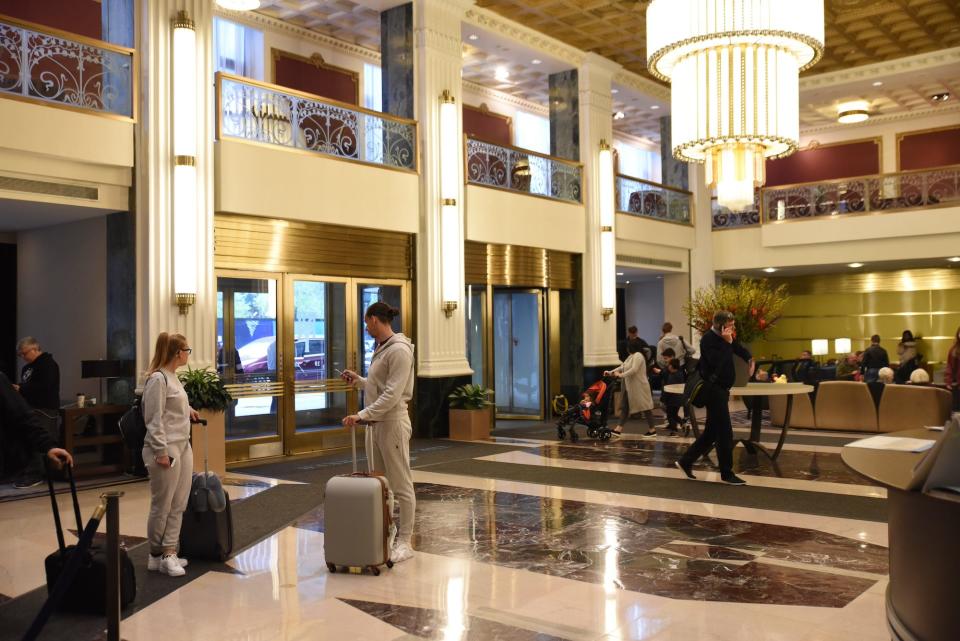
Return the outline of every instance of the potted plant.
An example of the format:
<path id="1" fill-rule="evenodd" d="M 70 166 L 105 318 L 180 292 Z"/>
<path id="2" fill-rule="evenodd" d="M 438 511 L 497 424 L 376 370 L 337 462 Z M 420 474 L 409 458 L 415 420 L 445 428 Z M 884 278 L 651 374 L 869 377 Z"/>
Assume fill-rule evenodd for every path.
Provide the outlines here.
<path id="1" fill-rule="evenodd" d="M 449 419 L 449 435 L 451 439 L 460 440 L 480 440 L 489 438 L 492 421 L 493 391 L 481 385 L 467 384 L 455 389 L 448 397 L 450 402 Z"/>
<path id="2" fill-rule="evenodd" d="M 209 458 L 209 470 L 215 472 L 222 477 L 225 473 L 225 428 L 224 413 L 232 398 L 216 372 L 210 369 L 189 369 L 179 373 L 178 377 L 183 385 L 191 407 L 199 412 L 207 422 L 205 439 L 202 426 L 193 430 L 195 436 L 191 439 L 194 452 L 194 471 L 202 471 L 205 452 Z"/>

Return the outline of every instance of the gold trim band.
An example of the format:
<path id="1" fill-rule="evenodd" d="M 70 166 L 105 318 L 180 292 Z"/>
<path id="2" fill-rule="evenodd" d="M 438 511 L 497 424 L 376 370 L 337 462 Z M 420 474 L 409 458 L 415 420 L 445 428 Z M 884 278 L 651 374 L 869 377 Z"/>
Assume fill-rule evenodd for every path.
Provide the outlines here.
<path id="1" fill-rule="evenodd" d="M 194 156 L 184 155 L 175 155 L 174 158 L 174 166 L 196 166 L 196 160 Z"/>
<path id="2" fill-rule="evenodd" d="M 183 28 L 185 29 L 196 30 L 195 23 L 190 19 L 186 10 L 180 10 L 172 20 L 172 28 L 175 29 Z"/>

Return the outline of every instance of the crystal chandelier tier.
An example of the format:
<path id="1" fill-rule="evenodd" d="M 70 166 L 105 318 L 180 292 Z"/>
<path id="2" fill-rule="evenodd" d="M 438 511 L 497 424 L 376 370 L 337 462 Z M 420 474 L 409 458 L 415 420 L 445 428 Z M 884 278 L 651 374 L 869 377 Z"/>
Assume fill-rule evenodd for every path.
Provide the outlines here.
<path id="1" fill-rule="evenodd" d="M 734 210 L 743 210 L 754 202 L 754 188 L 765 183 L 764 160 L 789 155 L 799 147 L 799 73 L 817 63 L 824 49 L 823 0 L 653 0 L 647 11 L 648 68 L 653 75 L 671 83 L 672 144 L 675 158 L 691 162 L 705 162 L 707 182 L 716 187 L 718 203 Z"/>

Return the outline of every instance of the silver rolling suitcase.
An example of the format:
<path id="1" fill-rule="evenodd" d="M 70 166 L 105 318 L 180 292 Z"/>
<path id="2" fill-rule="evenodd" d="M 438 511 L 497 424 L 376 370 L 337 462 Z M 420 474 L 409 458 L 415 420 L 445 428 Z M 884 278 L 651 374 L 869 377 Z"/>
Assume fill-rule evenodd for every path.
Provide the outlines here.
<path id="1" fill-rule="evenodd" d="M 324 539 L 325 557 L 329 571 L 334 574 L 338 570 L 358 572 L 368 569 L 375 575 L 380 575 L 379 566 L 385 565 L 389 568 L 393 566 L 390 556 L 395 530 L 392 520 L 393 500 L 388 481 L 384 476 L 357 472 L 356 429 L 351 427 L 353 474 L 333 476 L 326 484 L 324 504 L 325 535 Z"/>

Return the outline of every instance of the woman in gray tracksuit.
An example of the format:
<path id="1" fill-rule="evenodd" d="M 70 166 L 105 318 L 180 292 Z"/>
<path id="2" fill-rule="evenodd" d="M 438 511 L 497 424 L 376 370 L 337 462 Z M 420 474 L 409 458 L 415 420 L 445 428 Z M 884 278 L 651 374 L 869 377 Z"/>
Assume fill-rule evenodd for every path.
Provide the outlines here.
<path id="1" fill-rule="evenodd" d="M 198 413 L 189 406 L 187 395 L 176 374 L 177 369 L 185 365 L 192 350 L 183 335 L 163 332 L 158 336 L 154 353 L 143 390 L 143 414 L 147 429 L 142 455 L 150 477 L 151 498 L 147 529 L 150 551 L 147 570 L 156 571 L 172 576 L 182 576 L 188 561 L 177 556 L 183 512 L 186 510 L 192 480 L 193 454 L 190 442 L 190 423 L 199 419 Z"/>
<path id="2" fill-rule="evenodd" d="M 414 345 L 404 334 L 392 332 L 391 322 L 400 312 L 381 301 L 368 306 L 364 317 L 367 332 L 377 341 L 376 347 L 366 379 L 348 369 L 342 373 L 343 380 L 363 387 L 366 405 L 359 413 L 345 417 L 342 423 L 348 427 L 363 421 L 369 425 L 367 432 L 368 462 L 371 471 L 380 469 L 384 472 L 399 506 L 400 517 L 399 532 L 390 558 L 395 564 L 413 557 L 411 542 L 416 502 L 410 465 L 409 444 L 412 432 L 407 406 L 412 396 L 414 383 Z"/>

